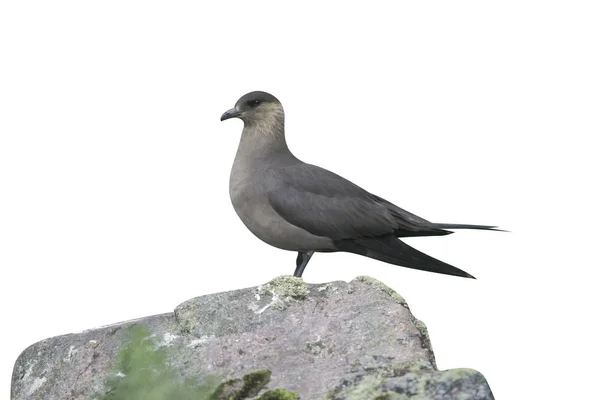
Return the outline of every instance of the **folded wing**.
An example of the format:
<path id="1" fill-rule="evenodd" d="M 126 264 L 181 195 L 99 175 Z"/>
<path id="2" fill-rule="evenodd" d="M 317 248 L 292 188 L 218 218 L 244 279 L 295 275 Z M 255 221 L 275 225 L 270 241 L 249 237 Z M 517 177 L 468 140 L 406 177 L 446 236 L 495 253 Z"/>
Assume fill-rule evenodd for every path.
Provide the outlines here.
<path id="1" fill-rule="evenodd" d="M 433 224 L 394 205 L 381 198 L 371 194 L 353 183 L 323 168 L 301 163 L 278 170 L 275 176 L 277 177 L 268 193 L 269 202 L 276 212 L 287 221 L 315 235 L 326 237 L 336 240 L 379 236 L 391 234 L 398 236 L 416 236 L 443 235 L 451 232 L 436 228 Z"/>

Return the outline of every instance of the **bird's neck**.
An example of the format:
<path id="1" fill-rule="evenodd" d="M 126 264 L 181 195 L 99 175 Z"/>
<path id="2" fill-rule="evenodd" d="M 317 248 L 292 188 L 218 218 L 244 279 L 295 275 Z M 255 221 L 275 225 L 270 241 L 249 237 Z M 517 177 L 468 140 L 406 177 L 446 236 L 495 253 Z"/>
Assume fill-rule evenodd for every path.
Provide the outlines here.
<path id="1" fill-rule="evenodd" d="M 274 121 L 246 122 L 241 137 L 239 149 L 254 158 L 268 155 L 276 153 L 280 154 L 290 152 L 286 142 L 283 117 Z"/>

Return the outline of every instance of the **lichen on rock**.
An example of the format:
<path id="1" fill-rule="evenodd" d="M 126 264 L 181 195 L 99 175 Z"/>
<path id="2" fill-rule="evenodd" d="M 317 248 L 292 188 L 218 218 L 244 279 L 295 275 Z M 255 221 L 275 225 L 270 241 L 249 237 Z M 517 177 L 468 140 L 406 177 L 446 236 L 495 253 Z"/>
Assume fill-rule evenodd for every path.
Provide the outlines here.
<path id="1" fill-rule="evenodd" d="M 214 388 L 219 387 L 226 400 L 252 395 L 254 400 L 337 399 L 371 399 L 388 400 L 453 399 L 492 400 L 493 396 L 482 375 L 472 370 L 437 371 L 426 326 L 414 317 L 403 298 L 386 285 L 370 277 L 360 277 L 349 283 L 339 281 L 321 284 L 307 284 L 300 278 L 281 276 L 261 286 L 200 296 L 181 303 L 173 312 L 74 334 L 45 339 L 27 348 L 18 359 L 13 372 L 11 396 L 12 400 L 79 399 L 128 400 L 207 399 L 197 394 L 210 376 L 232 377 L 223 382 L 215 377 Z M 140 323 L 148 328 L 136 340 L 131 341 L 130 327 Z M 145 382 L 151 390 L 139 390 L 141 397 L 130 394 L 136 383 Z M 130 353 L 125 358 L 133 363 L 121 363 L 124 349 Z M 134 368 L 142 359 L 150 368 Z"/>
<path id="2" fill-rule="evenodd" d="M 262 307 L 253 306 L 254 311 L 259 314 L 269 308 L 273 308 L 280 311 L 285 310 L 290 302 L 306 300 L 310 293 L 308 286 L 301 278 L 288 275 L 283 275 L 273 279 L 269 283 L 257 287 L 254 291 L 256 300 L 260 300 L 263 296 L 271 296 L 271 302 Z"/>
<path id="3" fill-rule="evenodd" d="M 408 307 L 405 299 L 395 291 L 391 288 L 382 282 L 372 277 L 368 276 L 359 276 L 353 280 L 365 283 L 374 287 L 380 290 L 388 295 L 395 301 L 399 304 L 404 305 L 402 306 Z"/>
<path id="4" fill-rule="evenodd" d="M 257 292 L 258 294 L 263 295 L 267 293 L 285 298 L 289 300 L 303 300 L 307 299 L 310 293 L 308 286 L 301 278 L 288 275 L 283 275 L 275 278 L 266 284 L 258 287 Z"/>
<path id="5" fill-rule="evenodd" d="M 300 398 L 297 393 L 293 392 L 283 389 L 273 389 L 275 390 L 270 390 L 266 392 L 257 399 L 259 400 L 299 400 Z"/>
<path id="6" fill-rule="evenodd" d="M 440 371 L 420 368 L 416 370 L 413 368 L 406 370 L 399 368 L 390 369 L 385 368 L 369 371 L 355 380 L 340 386 L 326 396 L 325 400 L 358 400 L 367 399 L 390 400 L 435 400 L 439 399 L 466 400 L 494 400 L 492 395 L 483 376 L 479 372 L 469 369 L 457 369 L 445 371 Z"/>
<path id="7" fill-rule="evenodd" d="M 242 377 L 242 379 L 229 379 L 221 383 L 215 391 L 210 397 L 209 400 L 242 400 L 256 396 L 269 382 L 271 375 L 271 371 L 267 370 L 259 370 L 247 374 Z"/>

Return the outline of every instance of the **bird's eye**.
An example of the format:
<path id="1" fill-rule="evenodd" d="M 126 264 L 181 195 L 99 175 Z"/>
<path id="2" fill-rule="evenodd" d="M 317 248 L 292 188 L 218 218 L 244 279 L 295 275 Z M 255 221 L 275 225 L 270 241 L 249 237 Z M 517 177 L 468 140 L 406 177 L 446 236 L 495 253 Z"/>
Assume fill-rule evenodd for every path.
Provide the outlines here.
<path id="1" fill-rule="evenodd" d="M 261 102 L 261 101 L 256 99 L 254 100 L 249 100 L 247 103 L 247 105 L 251 107 L 255 107 L 259 105 Z"/>

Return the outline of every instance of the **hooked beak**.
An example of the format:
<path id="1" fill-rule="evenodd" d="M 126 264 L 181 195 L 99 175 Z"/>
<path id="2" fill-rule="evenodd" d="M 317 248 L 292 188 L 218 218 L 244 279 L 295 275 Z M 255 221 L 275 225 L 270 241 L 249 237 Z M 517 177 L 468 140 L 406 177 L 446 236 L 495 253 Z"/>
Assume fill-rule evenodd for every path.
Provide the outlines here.
<path id="1" fill-rule="evenodd" d="M 220 120 L 223 121 L 232 118 L 239 117 L 242 113 L 242 112 L 235 108 L 233 108 L 223 113 Z"/>

